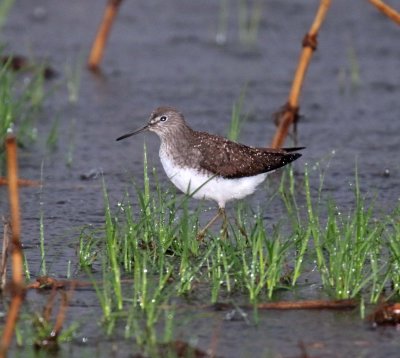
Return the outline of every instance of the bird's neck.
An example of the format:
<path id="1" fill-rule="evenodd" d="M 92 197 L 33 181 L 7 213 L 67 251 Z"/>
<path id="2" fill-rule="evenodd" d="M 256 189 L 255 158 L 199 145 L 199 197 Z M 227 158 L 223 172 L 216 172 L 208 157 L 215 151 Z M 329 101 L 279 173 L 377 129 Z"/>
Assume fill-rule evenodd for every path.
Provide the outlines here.
<path id="1" fill-rule="evenodd" d="M 161 146 L 168 150 L 173 150 L 178 149 L 176 150 L 182 151 L 189 146 L 192 141 L 193 136 L 194 132 L 191 128 L 186 125 L 182 125 L 172 127 L 167 131 L 160 135 L 161 142 Z"/>
<path id="2" fill-rule="evenodd" d="M 193 143 L 195 132 L 190 127 L 186 126 L 179 126 L 179 128 L 176 128 L 167 135 L 160 136 L 161 141 L 160 152 L 160 156 L 164 156 L 168 157 L 171 161 L 179 165 L 188 165 L 191 159 L 193 150 Z"/>

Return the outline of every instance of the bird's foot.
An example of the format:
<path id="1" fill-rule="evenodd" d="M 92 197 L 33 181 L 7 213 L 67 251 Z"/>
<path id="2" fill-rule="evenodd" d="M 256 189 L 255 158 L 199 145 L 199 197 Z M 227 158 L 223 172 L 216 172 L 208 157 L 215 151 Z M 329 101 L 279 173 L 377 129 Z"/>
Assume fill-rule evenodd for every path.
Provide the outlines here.
<path id="1" fill-rule="evenodd" d="M 225 211 L 223 208 L 220 208 L 219 207 L 218 212 L 207 224 L 197 235 L 197 239 L 198 241 L 202 241 L 203 240 L 208 229 L 221 215 L 223 215 L 226 221 Z"/>
<path id="2" fill-rule="evenodd" d="M 198 242 L 199 240 L 200 242 L 203 241 L 204 238 L 206 233 L 204 230 L 202 230 L 198 233 L 197 234 L 196 238 Z"/>
<path id="3" fill-rule="evenodd" d="M 221 229 L 221 239 L 226 240 L 227 240 L 229 235 L 228 236 L 228 231 L 227 227 L 223 226 Z"/>

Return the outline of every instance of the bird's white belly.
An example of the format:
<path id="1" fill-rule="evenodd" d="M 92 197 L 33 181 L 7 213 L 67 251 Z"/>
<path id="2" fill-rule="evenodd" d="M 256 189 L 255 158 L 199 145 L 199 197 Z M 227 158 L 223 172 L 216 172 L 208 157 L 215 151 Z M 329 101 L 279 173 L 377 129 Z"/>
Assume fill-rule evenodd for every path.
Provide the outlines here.
<path id="1" fill-rule="evenodd" d="M 258 175 L 234 179 L 227 179 L 220 177 L 208 175 L 201 172 L 193 168 L 183 167 L 179 167 L 164 153 L 160 150 L 160 158 L 164 169 L 168 177 L 178 189 L 187 194 L 199 199 L 207 199 L 216 201 L 221 208 L 225 207 L 225 203 L 231 200 L 243 198 L 253 193 L 258 185 L 265 180 L 267 173 L 263 173 Z"/>

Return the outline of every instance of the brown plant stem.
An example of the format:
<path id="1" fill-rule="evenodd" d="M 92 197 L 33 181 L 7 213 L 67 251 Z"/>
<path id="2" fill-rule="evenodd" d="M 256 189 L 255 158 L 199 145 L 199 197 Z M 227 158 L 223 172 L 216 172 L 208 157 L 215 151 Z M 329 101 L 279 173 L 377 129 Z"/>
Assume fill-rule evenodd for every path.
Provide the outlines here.
<path id="1" fill-rule="evenodd" d="M 52 336 L 54 337 L 58 337 L 61 332 L 65 319 L 67 310 L 69 306 L 69 304 L 70 298 L 75 289 L 75 285 L 72 285 L 69 292 L 62 291 L 61 293 L 62 297 L 61 305 L 52 331 Z"/>
<path id="2" fill-rule="evenodd" d="M 69 306 L 70 297 L 76 286 L 72 285 L 70 291 L 66 292 L 57 290 L 57 287 L 54 286 L 46 304 L 43 309 L 43 314 L 40 320 L 46 328 L 49 326 L 51 318 L 55 304 L 55 299 L 58 295 L 60 299 L 59 309 L 52 329 L 49 335 L 46 337 L 38 339 L 35 341 L 34 345 L 36 349 L 45 349 L 50 352 L 54 352 L 59 350 L 59 336 L 62 330 L 64 322 L 66 317 L 66 313 Z"/>
<path id="3" fill-rule="evenodd" d="M 220 337 L 222 329 L 222 322 L 219 318 L 219 320 L 217 320 L 214 326 L 210 344 L 209 349 L 208 347 L 207 352 L 209 352 L 209 356 L 212 357 L 217 357 L 216 353 L 218 349 L 218 344 L 220 340 Z"/>
<path id="4" fill-rule="evenodd" d="M 48 322 L 50 321 L 54 306 L 55 299 L 57 295 L 57 291 L 58 292 L 56 287 L 53 287 L 49 296 L 47 300 L 46 304 L 43 309 L 43 314 L 42 314 L 44 321 Z"/>
<path id="5" fill-rule="evenodd" d="M 396 302 L 391 303 L 387 302 L 382 302 L 384 303 L 379 304 L 375 311 L 367 319 L 377 325 L 391 325 L 398 326 L 400 323 L 400 303 Z"/>
<path id="6" fill-rule="evenodd" d="M 68 289 L 72 287 L 76 288 L 85 287 L 90 287 L 95 284 L 100 285 L 104 282 L 100 281 L 94 282 L 89 282 L 74 280 L 58 280 L 54 278 L 47 276 L 41 276 L 37 277 L 35 281 L 27 285 L 26 289 Z M 131 279 L 123 279 L 120 283 L 131 283 L 134 281 Z"/>
<path id="7" fill-rule="evenodd" d="M 88 61 L 88 68 L 93 71 L 98 71 L 100 62 L 101 62 L 103 56 L 106 43 L 108 37 L 116 15 L 122 0 L 108 0 L 104 13 L 102 21 L 97 32 L 95 39 L 92 46 Z"/>
<path id="8" fill-rule="evenodd" d="M 299 98 L 305 75 L 307 70 L 313 53 L 317 47 L 317 38 L 318 32 L 325 18 L 331 2 L 331 0 L 321 0 L 317 13 L 309 31 L 303 39 L 303 48 L 299 60 L 298 66 L 296 70 L 289 97 L 287 104 L 283 108 L 279 120 L 278 128 L 273 139 L 271 146 L 273 148 L 281 148 L 287 135 L 290 125 L 295 123 L 298 118 L 299 104 Z"/>
<path id="9" fill-rule="evenodd" d="M 283 310 L 289 310 L 312 309 L 354 309 L 357 305 L 357 301 L 350 299 L 345 300 L 318 300 L 296 301 L 291 301 L 273 302 L 261 303 L 257 305 L 258 309 Z"/>
<path id="10" fill-rule="evenodd" d="M 338 300 L 309 300 L 265 302 L 256 304 L 257 309 L 264 310 L 309 310 L 313 309 L 320 310 L 324 309 L 333 310 L 347 310 L 356 308 L 360 303 L 354 299 L 340 299 Z M 204 309 L 212 309 L 218 311 L 232 310 L 238 308 L 245 310 L 249 310 L 254 309 L 255 306 L 250 304 L 237 306 L 237 305 L 230 303 L 218 303 L 218 302 L 212 305 L 202 305 L 197 307 Z M 182 309 L 191 308 L 192 306 L 185 305 L 173 306 L 178 309 Z M 170 309 L 171 305 L 163 305 L 163 309 Z"/>
<path id="11" fill-rule="evenodd" d="M 42 183 L 39 181 L 32 180 L 26 179 L 18 179 L 18 184 L 19 186 L 23 186 L 30 187 L 30 186 L 35 187 L 40 186 Z M 7 178 L 1 177 L 0 178 L 0 185 L 8 185 L 8 181 Z"/>
<path id="12" fill-rule="evenodd" d="M 382 1 L 380 0 L 369 0 L 369 2 L 375 6 L 379 10 L 395 22 L 400 25 L 400 13 L 395 10 L 391 7 L 386 4 Z"/>
<path id="13" fill-rule="evenodd" d="M 11 255 L 12 265 L 12 282 L 11 289 L 12 297 L 1 339 L 0 354 L 0 358 L 5 357 L 12 340 L 16 323 L 18 319 L 20 308 L 23 302 L 25 294 L 25 290 L 23 278 L 23 260 L 22 249 L 20 239 L 20 215 L 18 179 L 17 145 L 15 136 L 9 135 L 6 139 L 7 168 L 8 180 L 8 186 L 11 217 L 12 239 Z"/>
<path id="14" fill-rule="evenodd" d="M 3 217 L 3 223 L 4 221 L 3 228 L 3 238 L 2 251 L 0 267 L 0 290 L 3 291 L 5 287 L 6 283 L 7 262 L 8 256 L 8 252 L 10 241 L 10 225 L 8 221 L 6 221 Z"/>
<path id="15" fill-rule="evenodd" d="M 357 307 L 358 302 L 353 299 L 345 299 L 341 300 L 311 300 L 289 301 L 281 301 L 260 303 L 255 306 L 261 310 L 283 310 L 324 309 L 338 310 L 347 309 L 352 309 Z M 236 307 L 229 303 L 217 303 L 213 305 L 214 309 L 219 310 L 224 310 L 233 309 Z M 251 309 L 255 307 L 252 305 L 243 305 L 239 308 L 246 309 Z"/>

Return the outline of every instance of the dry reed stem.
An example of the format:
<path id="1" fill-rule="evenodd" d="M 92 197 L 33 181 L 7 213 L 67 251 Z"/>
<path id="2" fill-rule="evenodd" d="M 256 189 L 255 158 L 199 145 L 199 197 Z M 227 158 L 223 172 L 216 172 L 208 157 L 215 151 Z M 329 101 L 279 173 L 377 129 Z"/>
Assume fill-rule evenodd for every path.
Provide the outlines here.
<path id="1" fill-rule="evenodd" d="M 204 358 L 215 358 L 216 356 L 209 353 L 193 346 L 186 342 L 181 340 L 177 340 L 164 343 L 157 343 L 157 351 L 155 352 L 156 356 L 161 357 L 170 357 L 172 353 L 172 357 L 181 357 Z M 138 357 L 147 357 L 147 355 L 143 355 L 139 354 Z"/>
<path id="2" fill-rule="evenodd" d="M 222 320 L 220 319 L 218 319 L 216 324 L 213 329 L 213 333 L 212 335 L 209 349 L 207 351 L 209 354 L 210 358 L 214 358 L 217 357 L 216 352 L 218 347 L 218 343 L 220 339 L 220 335 L 222 330 Z"/>
<path id="3" fill-rule="evenodd" d="M 318 300 L 296 301 L 289 301 L 260 303 L 257 306 L 258 309 L 283 310 L 291 310 L 314 309 L 351 309 L 356 308 L 358 304 L 356 300 L 350 299 L 345 300 Z"/>
<path id="4" fill-rule="evenodd" d="M 0 267 L 0 281 L 1 279 L 0 286 L 0 290 L 3 291 L 5 287 L 6 283 L 7 262 L 8 256 L 8 252 L 10 240 L 10 225 L 8 221 L 6 221 L 3 217 L 3 223 L 4 221 L 3 228 L 3 238 L 2 251 Z"/>
<path id="5" fill-rule="evenodd" d="M 14 295 L 11 302 L 7 313 L 7 317 L 2 336 L 0 350 L 0 358 L 4 358 L 8 356 L 7 355 L 8 349 L 11 343 L 14 332 L 15 326 L 18 319 L 20 309 L 22 305 L 24 298 L 24 290 L 20 294 L 15 291 Z"/>
<path id="6" fill-rule="evenodd" d="M 308 354 L 307 349 L 305 343 L 301 340 L 300 342 L 299 340 L 298 346 L 301 352 L 300 356 L 298 357 L 301 358 L 308 358 L 312 357 Z"/>
<path id="7" fill-rule="evenodd" d="M 353 299 L 345 299 L 341 300 L 312 300 L 290 301 L 284 301 L 270 302 L 260 303 L 255 306 L 261 310 L 287 310 L 320 309 L 331 309 L 335 310 L 352 309 L 358 306 L 358 302 Z M 213 307 L 218 310 L 232 309 L 236 307 L 231 304 L 227 303 L 216 303 Z M 243 305 L 238 307 L 242 309 L 252 309 L 255 307 L 252 305 Z"/>
<path id="8" fill-rule="evenodd" d="M 12 259 L 12 274 L 13 284 L 22 287 L 23 285 L 23 260 L 22 249 L 20 241 L 20 209 L 19 198 L 18 175 L 17 145 L 15 136 L 11 135 L 6 138 L 7 163 L 9 199 L 10 203 L 12 238 L 12 251 L 11 255 Z"/>
<path id="9" fill-rule="evenodd" d="M 389 17 L 389 18 L 395 22 L 400 25 L 400 13 L 395 10 L 391 7 L 384 3 L 383 1 L 379 0 L 369 0 L 371 4 L 372 4 L 377 8 L 383 13 Z"/>
<path id="10" fill-rule="evenodd" d="M 72 285 L 68 293 L 64 291 L 61 292 L 62 298 L 61 304 L 52 332 L 52 337 L 58 337 L 62 329 L 65 319 L 67 310 L 69 306 L 70 297 L 74 291 L 76 286 Z"/>
<path id="11" fill-rule="evenodd" d="M 55 298 L 58 292 L 56 288 L 54 287 L 51 292 L 47 300 L 46 304 L 43 308 L 43 319 L 47 322 L 49 322 L 50 321 L 53 310 Z"/>
<path id="12" fill-rule="evenodd" d="M 360 303 L 354 299 L 341 299 L 339 300 L 311 300 L 289 301 L 281 301 L 260 303 L 255 306 L 261 310 L 308 310 L 312 309 L 347 310 L 356 308 Z M 220 303 L 216 303 L 211 305 L 201 305 L 197 308 L 204 309 L 212 309 L 218 311 L 224 311 L 238 308 L 245 310 L 249 310 L 254 309 L 254 305 L 251 304 L 238 306 L 230 303 Z M 174 308 L 179 309 L 184 309 L 193 308 L 193 306 L 187 305 L 182 305 L 176 306 L 175 304 Z M 170 309 L 173 307 L 169 305 L 162 305 L 162 309 Z"/>
<path id="13" fill-rule="evenodd" d="M 11 257 L 12 261 L 12 283 L 11 288 L 12 298 L 7 315 L 6 323 L 3 330 L 3 334 L 1 339 L 0 358 L 5 357 L 12 340 L 21 305 L 23 303 L 25 291 L 23 279 L 23 260 L 22 249 L 20 241 L 20 219 L 18 177 L 17 144 L 15 136 L 8 135 L 5 142 L 6 143 L 7 163 L 8 185 L 11 217 L 12 239 Z"/>
<path id="14" fill-rule="evenodd" d="M 49 325 L 54 307 L 55 299 L 59 291 L 60 293 L 60 306 L 55 321 L 54 325 L 49 335 L 49 336 L 36 341 L 35 344 L 35 348 L 40 349 L 45 348 L 50 351 L 55 351 L 59 349 L 59 344 L 58 339 L 59 335 L 62 330 L 66 315 L 67 310 L 69 306 L 70 295 L 71 295 L 75 288 L 73 284 L 69 292 L 61 291 L 61 292 L 56 289 L 58 288 L 54 286 L 45 306 L 44 305 L 42 319 L 45 323 L 46 328 Z"/>
<path id="15" fill-rule="evenodd" d="M 379 304 L 375 311 L 367 319 L 377 325 L 393 325 L 398 326 L 400 323 L 400 303 L 392 303 L 384 302 Z"/>
<path id="16" fill-rule="evenodd" d="M 40 276 L 33 282 L 27 285 L 26 289 L 65 289 L 73 287 L 75 288 L 84 287 L 89 287 L 95 285 L 102 285 L 103 281 L 92 282 L 88 282 L 75 280 L 58 280 L 54 278 L 47 276 Z M 132 283 L 135 282 L 131 279 L 123 279 L 120 283 Z"/>
<path id="17" fill-rule="evenodd" d="M 108 0 L 102 21 L 97 32 L 95 39 L 92 46 L 88 61 L 88 68 L 93 71 L 97 71 L 99 69 L 99 65 L 102 59 L 104 52 L 106 42 L 113 23 L 118 10 L 120 3 L 121 5 L 122 0 Z"/>
<path id="18" fill-rule="evenodd" d="M 303 40 L 303 48 L 299 60 L 298 66 L 296 70 L 289 97 L 287 104 L 284 107 L 284 109 L 280 116 L 278 128 L 273 139 L 271 146 L 273 148 L 281 148 L 287 135 L 290 125 L 296 122 L 298 116 L 299 104 L 299 98 L 305 75 L 307 70 L 313 53 L 317 46 L 317 38 L 318 32 L 325 18 L 331 2 L 331 0 L 321 0 L 317 13 L 308 33 Z"/>
<path id="19" fill-rule="evenodd" d="M 39 181 L 26 179 L 18 179 L 18 185 L 20 186 L 33 187 L 37 187 L 43 184 Z M 8 181 L 7 178 L 1 177 L 0 178 L 0 185 L 8 185 Z"/>

